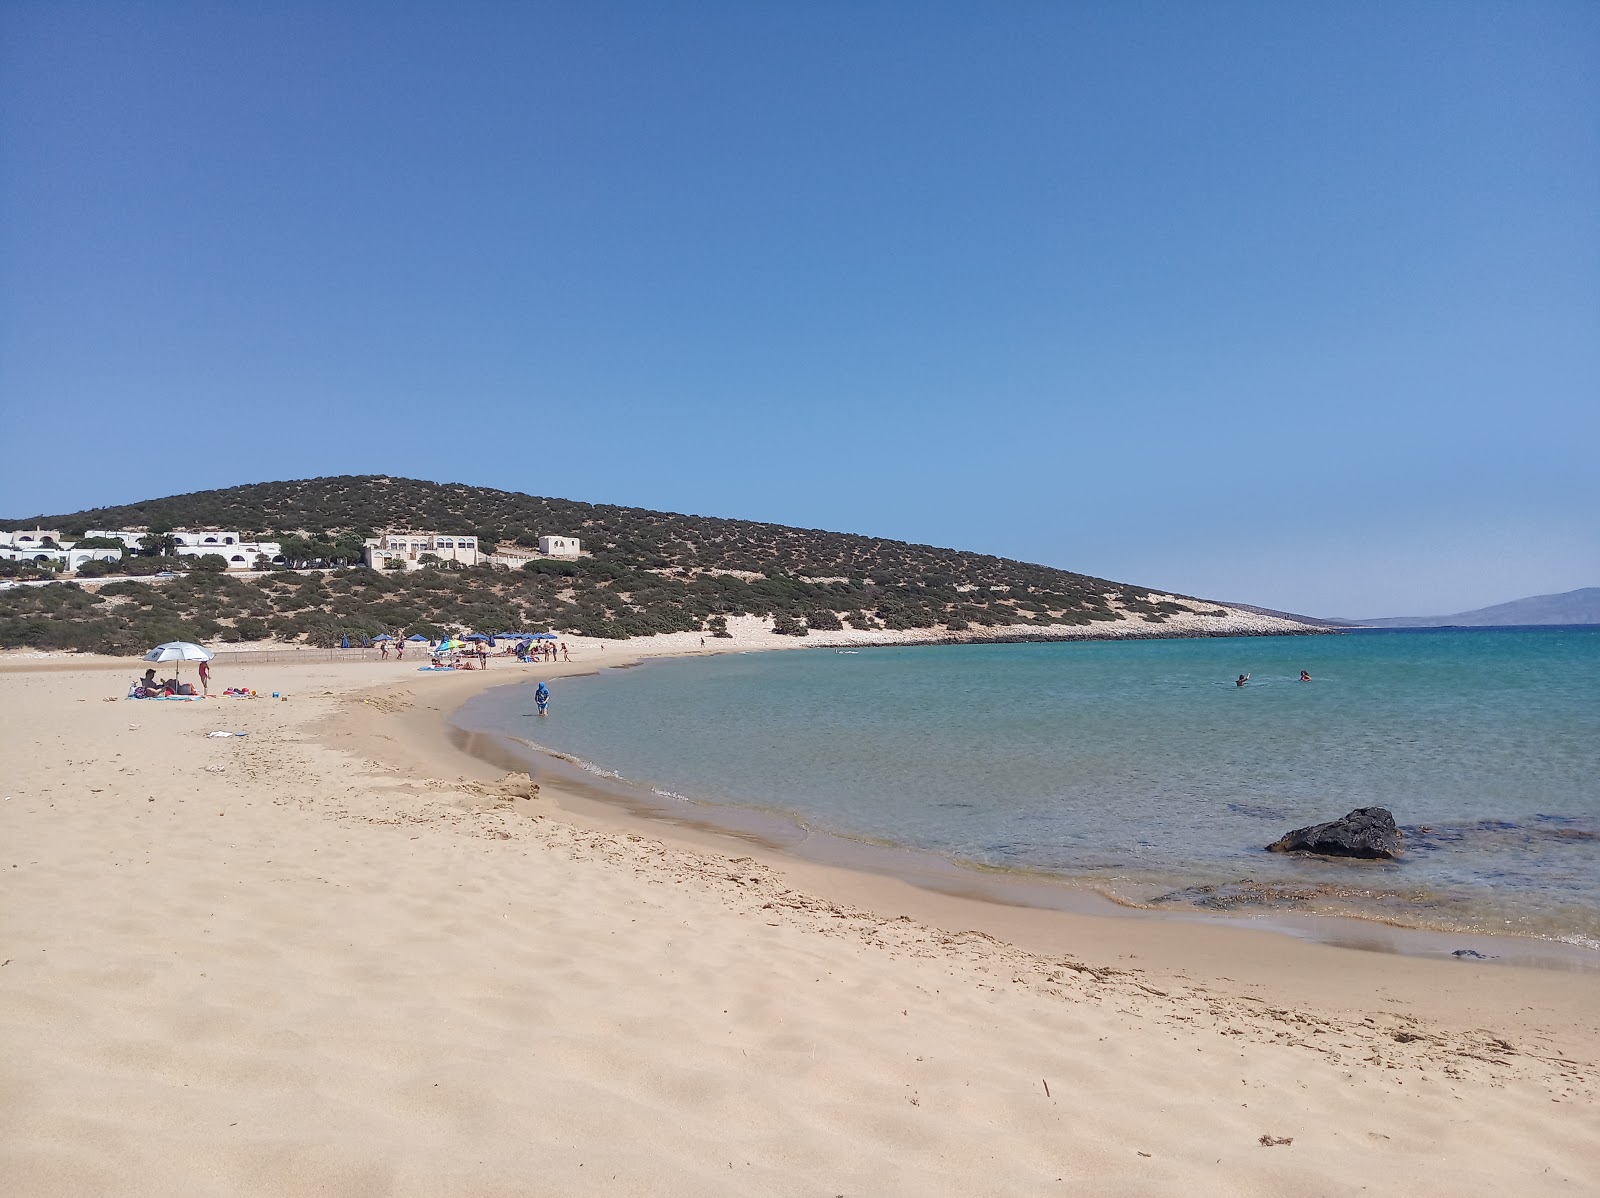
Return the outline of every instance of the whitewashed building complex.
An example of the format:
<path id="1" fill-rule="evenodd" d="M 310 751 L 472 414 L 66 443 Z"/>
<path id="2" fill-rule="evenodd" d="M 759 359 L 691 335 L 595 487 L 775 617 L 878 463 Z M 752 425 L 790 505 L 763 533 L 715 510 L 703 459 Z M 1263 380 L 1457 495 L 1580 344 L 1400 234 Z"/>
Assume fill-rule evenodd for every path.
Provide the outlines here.
<path id="1" fill-rule="evenodd" d="M 433 560 L 470 566 L 490 561 L 515 567 L 536 556 L 575 558 L 582 555 L 580 540 L 566 536 L 539 536 L 537 551 L 508 546 L 491 558 L 475 535 L 428 531 L 388 529 L 364 541 L 366 565 L 379 569 L 414 569 Z M 0 532 L 0 559 L 58 562 L 63 571 L 74 572 L 86 561 L 117 562 L 127 553 L 141 551 L 149 528 L 87 529 L 83 539 L 100 539 L 118 542 L 122 548 L 99 547 L 78 549 L 75 541 L 63 541 L 60 529 L 38 529 Z M 196 558 L 212 554 L 222 557 L 229 570 L 251 570 L 284 566 L 281 542 L 250 539 L 240 531 L 217 528 L 177 528 L 168 533 L 176 556 Z"/>
<path id="2" fill-rule="evenodd" d="M 366 539 L 365 561 L 371 567 L 377 569 L 414 569 L 424 564 L 423 555 L 430 555 L 439 561 L 473 565 L 486 562 L 515 567 L 537 556 L 576 557 L 582 555 L 578 538 L 559 536 L 542 536 L 538 538 L 538 551 L 508 545 L 502 546 L 493 554 L 486 552 L 476 536 L 428 531 L 404 530 L 385 530 L 375 537 Z"/>
<path id="3" fill-rule="evenodd" d="M 87 530 L 82 540 L 105 539 L 119 542 L 122 548 L 98 547 L 81 549 L 77 540 L 63 540 L 60 530 L 33 529 L 0 534 L 0 559 L 60 562 L 62 570 L 74 573 L 87 561 L 119 562 L 126 552 L 139 549 L 148 529 Z M 171 534 L 177 556 L 194 557 L 216 554 L 224 559 L 229 569 L 247 570 L 284 563 L 278 542 L 249 540 L 239 533 L 218 529 L 175 529 Z"/>
<path id="4" fill-rule="evenodd" d="M 423 556 L 429 554 L 441 561 L 475 565 L 483 559 L 476 536 L 411 530 L 387 530 L 365 541 L 365 557 L 367 565 L 375 569 L 418 568 Z M 399 561 L 400 566 L 390 565 Z"/>
<path id="5" fill-rule="evenodd" d="M 244 570 L 260 568 L 264 558 L 266 565 L 280 565 L 284 563 L 279 542 L 250 540 L 240 532 L 215 528 L 182 528 L 171 531 L 176 555 L 182 557 L 197 557 L 213 554 L 223 556 L 229 569 Z M 127 549 L 138 549 L 144 537 L 148 535 L 148 529 L 121 529 L 117 530 L 88 530 L 86 538 L 119 539 Z"/>
<path id="6" fill-rule="evenodd" d="M 123 556 L 120 550 L 105 548 L 78 549 L 75 541 L 63 541 L 60 530 L 35 529 L 8 533 L 0 532 L 0 559 L 16 561 L 58 562 L 65 571 L 76 571 L 83 563 L 94 560 L 117 561 Z"/>

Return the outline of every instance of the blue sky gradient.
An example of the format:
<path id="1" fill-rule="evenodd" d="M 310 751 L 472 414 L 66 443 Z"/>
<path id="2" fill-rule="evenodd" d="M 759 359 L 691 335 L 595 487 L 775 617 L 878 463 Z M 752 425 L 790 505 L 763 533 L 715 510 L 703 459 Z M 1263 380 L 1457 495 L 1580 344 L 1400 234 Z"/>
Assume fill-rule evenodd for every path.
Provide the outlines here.
<path id="1" fill-rule="evenodd" d="M 1600 581 L 1600 9 L 1591 4 L 499 4 L 88 4 L 19 0 L 0 11 L 0 394 L 10 432 L 0 512 L 17 517 L 247 481 L 376 471 L 881 535 L 1006 554 L 1153 586 L 1322 614 L 1373 615 L 1451 611 Z"/>

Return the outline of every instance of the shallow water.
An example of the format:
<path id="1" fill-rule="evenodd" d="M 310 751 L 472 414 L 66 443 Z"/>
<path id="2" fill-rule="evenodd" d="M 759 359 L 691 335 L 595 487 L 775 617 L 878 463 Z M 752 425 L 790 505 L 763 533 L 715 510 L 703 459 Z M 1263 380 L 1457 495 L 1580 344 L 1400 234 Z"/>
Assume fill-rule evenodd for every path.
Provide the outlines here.
<path id="1" fill-rule="evenodd" d="M 1126 902 L 1236 910 L 1284 909 L 1373 916 L 1417 926 L 1537 935 L 1600 948 L 1600 629 L 1363 632 L 1329 636 L 794 651 L 674 661 L 557 682 L 551 719 L 534 720 L 531 688 L 488 692 L 464 708 L 461 722 L 522 737 L 669 796 L 785 812 L 812 829 L 925 849 L 987 869 L 1030 871 L 1087 883 Z M 1264 853 L 1262 847 L 1287 830 L 1373 804 L 1388 807 L 1408 833 L 1408 854 L 1399 862 L 1334 862 Z"/>

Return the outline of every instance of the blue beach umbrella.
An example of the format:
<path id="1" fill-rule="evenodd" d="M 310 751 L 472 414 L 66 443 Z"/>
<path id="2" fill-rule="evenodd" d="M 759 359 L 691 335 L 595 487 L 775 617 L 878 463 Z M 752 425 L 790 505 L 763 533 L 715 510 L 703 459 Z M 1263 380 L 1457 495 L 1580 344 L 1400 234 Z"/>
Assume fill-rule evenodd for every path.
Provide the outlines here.
<path id="1" fill-rule="evenodd" d="M 392 641 L 396 638 L 388 634 L 384 633 L 371 638 L 373 643 Z"/>
<path id="2" fill-rule="evenodd" d="M 409 642 L 429 642 L 429 637 L 419 633 L 417 634 L 413 634 L 405 639 Z"/>
<path id="3" fill-rule="evenodd" d="M 547 632 L 545 633 L 541 633 L 533 634 L 532 639 L 538 639 L 542 640 L 551 639 L 558 639 L 557 634 Z"/>

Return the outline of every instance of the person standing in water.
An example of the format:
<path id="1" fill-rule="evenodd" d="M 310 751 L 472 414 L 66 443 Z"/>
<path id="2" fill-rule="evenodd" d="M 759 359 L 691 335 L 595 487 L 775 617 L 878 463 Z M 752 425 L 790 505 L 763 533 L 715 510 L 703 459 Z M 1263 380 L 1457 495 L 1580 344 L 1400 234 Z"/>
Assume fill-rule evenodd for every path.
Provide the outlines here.
<path id="1" fill-rule="evenodd" d="M 540 718 L 547 716 L 550 697 L 550 692 L 545 683 L 541 681 L 538 686 L 534 695 Z"/>
<path id="2" fill-rule="evenodd" d="M 1249 680 L 1250 676 L 1249 674 L 1240 674 L 1235 683 L 1236 687 L 1244 687 Z"/>
<path id="3" fill-rule="evenodd" d="M 1299 681 L 1304 682 L 1308 682 L 1312 681 L 1312 677 L 1306 670 L 1302 670 L 1300 673 Z"/>

